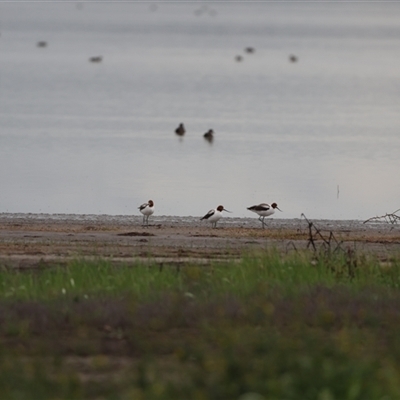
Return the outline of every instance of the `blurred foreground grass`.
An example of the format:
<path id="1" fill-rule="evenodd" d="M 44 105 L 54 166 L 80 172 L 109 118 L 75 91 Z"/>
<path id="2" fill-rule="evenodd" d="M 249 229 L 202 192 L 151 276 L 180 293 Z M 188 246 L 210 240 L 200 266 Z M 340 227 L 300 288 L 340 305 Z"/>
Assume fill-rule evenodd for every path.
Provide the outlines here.
<path id="1" fill-rule="evenodd" d="M 209 266 L 185 265 L 156 266 L 131 265 L 116 268 L 101 260 L 93 262 L 76 261 L 67 266 L 26 272 L 11 271 L 4 268 L 0 274 L 0 399 L 214 399 L 267 400 L 396 399 L 400 399 L 400 258 L 390 260 L 384 264 L 370 256 L 351 252 L 314 254 L 296 252 L 283 256 L 273 251 L 249 254 L 242 260 Z"/>

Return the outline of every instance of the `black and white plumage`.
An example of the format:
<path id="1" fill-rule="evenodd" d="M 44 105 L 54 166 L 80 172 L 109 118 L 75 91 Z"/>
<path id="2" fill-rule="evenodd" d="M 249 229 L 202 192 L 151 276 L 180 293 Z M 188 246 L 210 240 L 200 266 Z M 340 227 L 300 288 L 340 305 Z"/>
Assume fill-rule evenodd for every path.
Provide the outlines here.
<path id="1" fill-rule="evenodd" d="M 139 211 L 143 214 L 143 226 L 146 222 L 146 225 L 148 225 L 148 222 L 149 216 L 153 214 L 154 212 L 154 202 L 151 200 L 150 200 L 146 203 L 145 203 L 138 207 Z"/>
<path id="2" fill-rule="evenodd" d="M 210 222 L 211 222 L 213 228 L 216 228 L 217 221 L 222 218 L 222 211 L 231 212 L 227 210 L 221 205 L 219 205 L 216 209 L 212 209 L 205 215 L 200 219 L 202 220 L 206 220 Z"/>
<path id="3" fill-rule="evenodd" d="M 278 209 L 279 211 L 283 211 L 278 208 L 278 207 L 277 203 L 273 203 L 270 205 L 266 203 L 260 203 L 262 204 L 252 206 L 247 208 L 249 210 L 258 214 L 259 216 L 259 220 L 261 221 L 263 229 L 264 229 L 265 225 L 264 218 L 275 213 L 275 209 Z"/>

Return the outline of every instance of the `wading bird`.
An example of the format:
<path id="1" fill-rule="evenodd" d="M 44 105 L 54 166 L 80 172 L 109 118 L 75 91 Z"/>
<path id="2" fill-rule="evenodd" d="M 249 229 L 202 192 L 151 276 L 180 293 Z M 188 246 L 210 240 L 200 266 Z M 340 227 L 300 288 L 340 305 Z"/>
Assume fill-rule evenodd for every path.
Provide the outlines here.
<path id="1" fill-rule="evenodd" d="M 231 212 L 227 210 L 221 205 L 220 205 L 215 209 L 213 209 L 209 211 L 206 215 L 201 218 L 201 220 L 205 220 L 204 219 L 210 222 L 211 222 L 213 228 L 216 228 L 217 221 L 222 218 L 222 211 L 225 211 L 230 213 Z"/>
<path id="2" fill-rule="evenodd" d="M 275 213 L 275 209 L 278 209 L 279 211 L 283 211 L 278 208 L 278 207 L 277 203 L 273 203 L 270 205 L 266 203 L 260 203 L 262 204 L 252 206 L 247 208 L 249 210 L 258 214 L 259 216 L 259 220 L 261 221 L 263 229 L 264 229 L 265 225 L 264 218 L 271 215 Z"/>
<path id="3" fill-rule="evenodd" d="M 138 208 L 143 215 L 143 226 L 146 222 L 146 225 L 148 225 L 148 222 L 149 216 L 153 214 L 154 212 L 154 202 L 151 200 L 150 200 L 146 203 L 145 203 L 138 207 Z"/>

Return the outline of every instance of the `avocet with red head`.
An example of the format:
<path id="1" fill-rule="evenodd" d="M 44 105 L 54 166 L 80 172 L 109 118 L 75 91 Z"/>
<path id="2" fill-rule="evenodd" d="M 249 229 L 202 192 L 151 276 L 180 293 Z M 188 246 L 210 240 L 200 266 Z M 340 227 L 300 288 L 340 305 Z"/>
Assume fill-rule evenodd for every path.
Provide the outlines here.
<path id="1" fill-rule="evenodd" d="M 154 212 L 154 202 L 151 200 L 150 200 L 146 203 L 145 203 L 138 207 L 138 208 L 143 215 L 143 225 L 146 223 L 148 226 L 148 222 L 149 216 L 153 214 Z"/>
<path id="2" fill-rule="evenodd" d="M 252 206 L 247 208 L 249 210 L 258 214 L 259 216 L 259 220 L 261 221 L 263 229 L 264 229 L 265 225 L 264 221 L 265 217 L 269 216 L 275 213 L 275 209 L 276 209 L 282 212 L 278 207 L 277 203 L 273 203 L 270 205 L 266 203 L 260 203 L 262 204 Z"/>
<path id="3" fill-rule="evenodd" d="M 206 220 L 210 222 L 211 222 L 213 228 L 216 228 L 216 225 L 220 218 L 221 220 L 222 216 L 222 211 L 225 211 L 230 213 L 231 212 L 227 210 L 221 205 L 220 205 L 215 209 L 210 210 L 207 214 L 202 217 L 201 220 Z"/>

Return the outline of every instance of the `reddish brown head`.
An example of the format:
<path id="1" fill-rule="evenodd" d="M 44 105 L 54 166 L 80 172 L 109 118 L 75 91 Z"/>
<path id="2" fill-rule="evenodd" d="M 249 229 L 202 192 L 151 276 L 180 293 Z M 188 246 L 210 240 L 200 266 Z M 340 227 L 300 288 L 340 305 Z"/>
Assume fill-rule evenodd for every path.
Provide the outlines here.
<path id="1" fill-rule="evenodd" d="M 283 211 L 279 209 L 277 203 L 272 203 L 271 206 L 273 209 L 278 209 L 279 211 Z"/>

